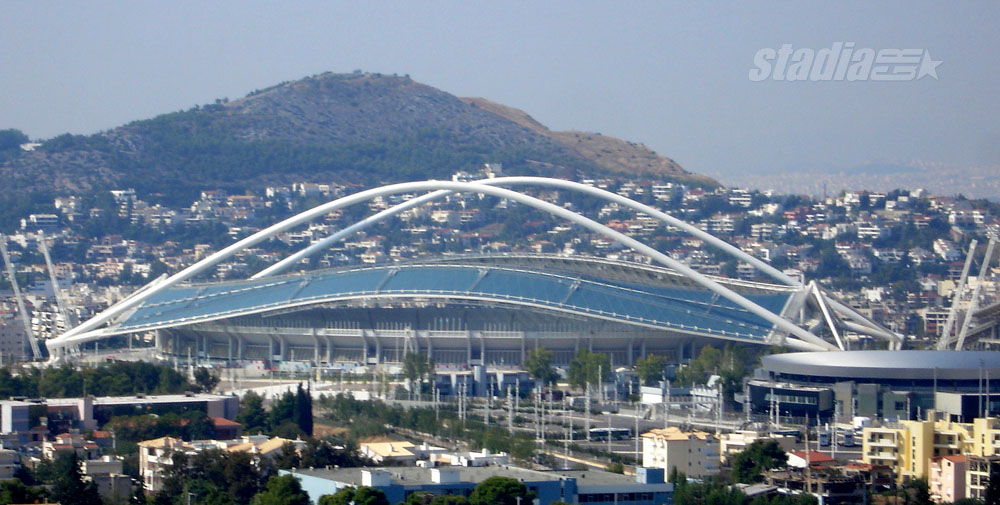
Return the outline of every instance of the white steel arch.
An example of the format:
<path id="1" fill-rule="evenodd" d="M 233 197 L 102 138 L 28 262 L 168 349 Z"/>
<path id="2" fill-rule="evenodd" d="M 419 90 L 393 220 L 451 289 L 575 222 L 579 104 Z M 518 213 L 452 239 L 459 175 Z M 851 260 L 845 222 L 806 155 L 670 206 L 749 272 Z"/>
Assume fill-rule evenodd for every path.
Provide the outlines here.
<path id="1" fill-rule="evenodd" d="M 775 280 L 785 285 L 806 287 L 801 283 L 765 262 L 743 251 L 729 243 L 683 220 L 677 218 L 655 208 L 609 191 L 568 180 L 540 177 L 519 176 L 476 180 L 476 184 L 503 186 L 533 185 L 550 187 L 582 193 L 622 205 L 655 218 L 664 223 L 678 228 L 710 244 L 732 257 L 750 264 Z M 252 278 L 261 278 L 283 272 L 299 261 L 329 247 L 340 240 L 402 212 L 454 193 L 452 190 L 438 190 L 409 200 L 379 212 L 310 245 L 253 275 Z M 825 304 L 837 312 L 854 320 L 843 322 L 844 326 L 851 330 L 901 343 L 900 336 L 868 320 L 849 307 L 832 298 L 825 296 L 817 286 L 816 292 L 817 302 L 821 305 Z"/>
<path id="2" fill-rule="evenodd" d="M 553 204 L 510 190 L 481 184 L 450 181 L 422 181 L 389 185 L 359 192 L 318 206 L 286 219 L 237 242 L 163 280 L 159 280 L 62 335 L 46 342 L 53 360 L 57 360 L 68 346 L 102 338 L 101 333 L 93 331 L 116 316 L 138 305 L 152 296 L 178 283 L 191 278 L 238 252 L 282 232 L 320 216 L 344 207 L 380 196 L 415 191 L 444 190 L 481 193 L 507 199 L 530 206 L 575 223 L 607 237 L 683 274 L 695 282 L 772 323 L 778 329 L 796 337 L 785 341 L 787 346 L 802 350 L 836 350 L 837 348 L 808 331 L 801 328 L 664 254 L 636 240 L 588 218 Z"/>

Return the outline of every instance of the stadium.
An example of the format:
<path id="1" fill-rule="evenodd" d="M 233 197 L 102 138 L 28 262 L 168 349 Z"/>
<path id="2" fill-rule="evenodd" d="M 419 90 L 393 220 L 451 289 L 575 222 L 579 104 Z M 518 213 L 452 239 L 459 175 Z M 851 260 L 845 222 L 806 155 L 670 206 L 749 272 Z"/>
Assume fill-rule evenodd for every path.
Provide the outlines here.
<path id="1" fill-rule="evenodd" d="M 319 366 L 345 361 L 373 365 L 399 362 L 407 351 L 426 353 L 438 364 L 463 365 L 519 366 L 527 351 L 541 346 L 555 351 L 557 363 L 565 364 L 581 348 L 608 353 L 616 365 L 631 365 L 637 357 L 653 352 L 680 360 L 693 356 L 699 347 L 715 341 L 779 346 L 802 351 L 843 350 L 847 331 L 884 339 L 895 349 L 902 345 L 900 336 L 867 319 L 822 291 L 815 283 L 804 284 L 702 230 L 651 207 L 613 193 L 571 181 L 534 177 L 503 177 L 472 182 L 428 181 L 395 184 L 363 191 L 318 206 L 244 238 L 173 275 L 156 279 L 115 305 L 46 344 L 53 362 L 70 357 L 81 344 L 127 334 L 154 334 L 157 350 L 165 354 L 221 360 L 303 361 Z M 303 259 L 355 233 L 406 210 L 444 197 L 455 192 L 472 192 L 508 199 L 566 220 L 648 257 L 651 264 L 630 263 L 594 257 L 522 254 L 479 256 L 445 256 L 410 262 L 283 274 Z M 572 211 L 502 186 L 537 186 L 577 192 L 607 200 L 648 215 L 754 267 L 775 282 L 742 281 L 704 275 L 637 240 Z M 193 284 L 189 280 L 229 257 L 275 235 L 342 208 L 388 194 L 428 192 L 364 219 L 243 280 Z"/>

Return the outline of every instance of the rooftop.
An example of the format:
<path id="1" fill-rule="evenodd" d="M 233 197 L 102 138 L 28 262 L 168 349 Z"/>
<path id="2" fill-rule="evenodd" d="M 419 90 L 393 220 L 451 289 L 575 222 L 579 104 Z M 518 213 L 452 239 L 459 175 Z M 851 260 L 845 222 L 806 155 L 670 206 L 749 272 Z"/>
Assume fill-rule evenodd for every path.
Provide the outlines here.
<path id="1" fill-rule="evenodd" d="M 688 440 L 690 439 L 709 440 L 715 437 L 709 433 L 697 430 L 688 431 L 688 432 L 683 431 L 677 427 L 672 426 L 664 429 L 654 429 L 641 435 L 644 438 L 653 438 L 665 440 Z"/>
<path id="2" fill-rule="evenodd" d="M 576 479 L 578 484 L 599 485 L 623 485 L 636 483 L 634 477 L 613 473 L 593 470 L 581 471 L 539 471 L 506 465 L 500 466 L 470 467 L 449 467 L 458 470 L 460 482 L 477 483 L 494 476 L 504 476 L 518 479 L 525 482 L 556 481 L 568 478 Z M 414 484 L 431 482 L 431 469 L 415 467 L 361 467 L 357 468 L 321 469 L 300 469 L 293 472 L 297 474 L 335 481 L 357 486 L 362 485 L 362 471 L 381 471 L 389 473 L 394 484 Z"/>

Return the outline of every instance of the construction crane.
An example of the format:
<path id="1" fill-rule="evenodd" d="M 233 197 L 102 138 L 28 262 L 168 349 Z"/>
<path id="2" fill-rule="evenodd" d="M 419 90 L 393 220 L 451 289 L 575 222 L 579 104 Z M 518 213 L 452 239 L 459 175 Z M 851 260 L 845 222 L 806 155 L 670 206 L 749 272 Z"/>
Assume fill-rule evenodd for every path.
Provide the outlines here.
<path id="1" fill-rule="evenodd" d="M 59 312 L 62 317 L 66 329 L 74 327 L 76 323 L 60 288 L 45 237 L 44 232 L 40 232 L 40 249 L 43 254 L 49 274 L 54 294 Z"/>
<path id="2" fill-rule="evenodd" d="M 6 238 L 0 233 L 0 252 L 6 265 L 6 269 L 18 307 L 34 359 L 42 359 L 38 343 L 31 328 L 31 322 L 26 309 L 16 278 L 16 273 L 7 248 L 6 242 Z"/>

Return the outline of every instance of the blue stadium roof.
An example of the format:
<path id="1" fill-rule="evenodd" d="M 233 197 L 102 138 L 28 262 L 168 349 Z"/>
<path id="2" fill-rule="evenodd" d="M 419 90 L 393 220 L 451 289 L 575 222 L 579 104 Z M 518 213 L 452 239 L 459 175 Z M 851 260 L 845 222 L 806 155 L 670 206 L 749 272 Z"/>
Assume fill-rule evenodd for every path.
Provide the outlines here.
<path id="1" fill-rule="evenodd" d="M 710 292 L 673 286 L 662 287 L 614 282 L 521 269 L 470 265 L 412 264 L 322 271 L 275 278 L 177 287 L 157 294 L 117 324 L 116 333 L 180 326 L 243 315 L 331 302 L 365 299 L 442 299 L 494 303 L 594 317 L 650 327 L 736 339 L 763 341 L 772 330 L 771 323 Z M 747 298 L 775 313 L 781 313 L 792 293 L 779 292 L 771 294 L 747 294 Z"/>

